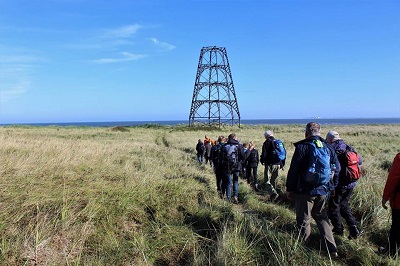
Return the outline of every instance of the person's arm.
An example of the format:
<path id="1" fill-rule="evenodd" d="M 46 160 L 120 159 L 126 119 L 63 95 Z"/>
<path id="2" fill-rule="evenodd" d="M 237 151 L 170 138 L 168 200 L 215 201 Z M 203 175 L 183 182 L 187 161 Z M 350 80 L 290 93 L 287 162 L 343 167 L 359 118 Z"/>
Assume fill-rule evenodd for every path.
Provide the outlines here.
<path id="1" fill-rule="evenodd" d="M 286 191 L 289 192 L 293 192 L 297 190 L 298 182 L 298 178 L 300 178 L 301 173 L 301 166 L 303 162 L 303 159 L 299 148 L 296 147 L 295 151 L 293 155 L 289 170 L 287 175 L 286 186 Z"/>
<path id="2" fill-rule="evenodd" d="M 362 165 L 363 162 L 361 157 L 354 148 L 353 146 L 349 145 L 348 145 L 350 149 L 350 151 L 352 151 L 356 153 L 357 153 L 358 159 L 358 164 L 361 165 Z"/>
<path id="3" fill-rule="evenodd" d="M 394 159 L 388 175 L 382 197 L 382 205 L 385 209 L 386 203 L 390 198 L 392 198 L 399 188 L 400 184 L 400 153 L 398 153 L 395 157 Z"/>
<path id="4" fill-rule="evenodd" d="M 256 153 L 256 162 L 258 166 L 259 160 L 260 162 L 258 150 L 253 151 Z"/>
<path id="5" fill-rule="evenodd" d="M 260 161 L 260 162 L 263 166 L 265 162 L 266 150 L 266 142 L 264 141 L 261 152 Z"/>
<path id="6" fill-rule="evenodd" d="M 330 149 L 331 157 L 331 164 L 335 165 L 334 173 L 332 182 L 333 186 L 332 190 L 334 190 L 337 186 L 339 182 L 339 175 L 341 168 L 341 166 L 336 153 L 332 146 L 328 145 L 329 151 Z"/>
<path id="7" fill-rule="evenodd" d="M 388 208 L 386 204 L 387 202 L 387 200 L 383 199 L 382 200 L 382 206 L 385 210 L 386 209 Z"/>

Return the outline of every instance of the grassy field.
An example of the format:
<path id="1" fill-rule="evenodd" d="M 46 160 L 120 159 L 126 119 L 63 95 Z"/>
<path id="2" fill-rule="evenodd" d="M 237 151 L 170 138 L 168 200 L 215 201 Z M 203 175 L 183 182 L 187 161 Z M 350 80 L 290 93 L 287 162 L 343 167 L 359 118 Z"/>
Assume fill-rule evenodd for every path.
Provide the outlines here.
<path id="1" fill-rule="evenodd" d="M 346 142 L 354 146 L 363 159 L 363 176 L 357 186 L 351 202 L 354 213 L 364 234 L 358 240 L 348 240 L 346 236 L 336 237 L 340 258 L 332 261 L 327 257 L 314 225 L 310 243 L 305 244 L 300 240 L 294 227 L 295 217 L 291 203 L 271 204 L 263 193 L 255 194 L 241 179 L 239 191 L 239 204 L 231 204 L 219 198 L 216 191 L 215 178 L 210 167 L 199 165 L 196 160 L 195 147 L 197 141 L 207 135 L 213 138 L 235 132 L 242 142 L 254 141 L 257 149 L 261 150 L 264 130 L 273 129 L 276 137 L 284 141 L 288 154 L 286 170 L 280 172 L 278 187 L 284 190 L 285 178 L 294 149 L 293 143 L 304 138 L 304 125 L 246 126 L 240 128 L 189 128 L 185 126 L 162 127 L 147 125 L 139 127 L 47 127 L 9 126 L 0 128 L 0 265 L 332 265 L 399 265 L 400 259 L 392 259 L 376 253 L 378 246 L 386 244 L 390 223 L 390 212 L 381 208 L 380 203 L 388 169 L 396 153 L 400 151 L 400 125 L 322 126 L 323 136 L 330 130 L 336 130 Z M 259 174 L 262 183 L 264 169 L 260 165 Z"/>

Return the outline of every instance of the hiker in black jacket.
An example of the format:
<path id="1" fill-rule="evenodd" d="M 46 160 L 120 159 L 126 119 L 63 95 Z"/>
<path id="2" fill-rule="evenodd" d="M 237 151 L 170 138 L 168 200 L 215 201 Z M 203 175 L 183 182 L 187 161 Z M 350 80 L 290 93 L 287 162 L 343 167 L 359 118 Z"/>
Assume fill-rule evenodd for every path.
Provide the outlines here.
<path id="1" fill-rule="evenodd" d="M 225 181 L 224 182 L 225 186 L 223 187 L 223 191 L 226 192 L 226 196 L 228 200 L 232 200 L 231 197 L 231 188 L 233 183 L 233 202 L 238 204 L 238 184 L 239 174 L 242 170 L 242 166 L 241 162 L 246 159 L 246 154 L 244 153 L 243 146 L 238 142 L 236 134 L 230 134 L 228 137 L 228 142 L 224 145 L 223 150 L 223 161 L 222 161 L 225 173 L 224 177 Z M 232 160 L 231 162 L 232 157 L 236 157 Z"/>
<path id="2" fill-rule="evenodd" d="M 224 176 L 224 168 L 222 162 L 222 150 L 226 143 L 226 138 L 223 136 L 219 136 L 218 139 L 217 143 L 212 147 L 211 152 L 211 158 L 212 164 L 216 178 L 217 191 L 218 191 L 221 198 L 223 197 L 223 192 L 224 194 L 223 188 L 226 187 Z"/>
<path id="3" fill-rule="evenodd" d="M 203 162 L 204 155 L 205 151 L 205 147 L 201 139 L 199 139 L 197 144 L 196 146 L 197 158 L 200 164 L 204 163 Z"/>
<path id="4" fill-rule="evenodd" d="M 205 141 L 204 145 L 205 149 L 204 156 L 205 161 L 205 165 L 210 164 L 212 167 L 211 152 L 212 146 L 210 141 Z"/>
<path id="5" fill-rule="evenodd" d="M 259 155 L 258 150 L 254 148 L 254 144 L 251 140 L 249 143 L 249 148 L 250 152 L 247 158 L 246 163 L 246 176 L 247 182 L 248 184 L 252 184 L 251 179 L 252 173 L 253 175 L 253 180 L 254 190 L 258 192 L 259 187 L 258 180 L 258 172 L 257 174 L 258 169 L 259 159 Z"/>
<path id="6" fill-rule="evenodd" d="M 264 134 L 265 140 L 262 147 L 262 151 L 260 159 L 261 164 L 265 166 L 264 173 L 264 185 L 265 189 L 270 196 L 270 200 L 273 201 L 279 196 L 276 190 L 276 181 L 278 177 L 278 173 L 279 169 L 283 169 L 285 162 L 278 159 L 273 155 L 274 149 L 274 139 L 275 141 L 274 134 L 272 130 L 267 130 Z"/>

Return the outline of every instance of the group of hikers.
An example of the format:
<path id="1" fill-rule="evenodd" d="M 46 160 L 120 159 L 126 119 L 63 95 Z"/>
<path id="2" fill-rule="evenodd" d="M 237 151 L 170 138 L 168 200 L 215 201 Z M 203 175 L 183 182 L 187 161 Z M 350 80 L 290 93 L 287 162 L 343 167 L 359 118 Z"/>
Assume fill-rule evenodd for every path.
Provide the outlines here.
<path id="1" fill-rule="evenodd" d="M 285 193 L 276 188 L 276 182 L 279 170 L 285 168 L 286 151 L 282 141 L 275 138 L 273 130 L 267 130 L 264 134 L 265 139 L 260 156 L 252 141 L 248 143 L 240 143 L 235 133 L 230 135 L 226 138 L 220 135 L 215 142 L 206 135 L 204 140 L 199 139 L 196 146 L 197 158 L 200 164 L 209 164 L 213 168 L 216 178 L 216 186 L 220 197 L 237 204 L 238 198 L 239 177 L 242 176 L 255 191 L 264 190 L 268 195 L 268 199 L 273 202 L 278 202 L 278 199 L 294 201 L 296 216 L 296 223 L 302 237 L 307 242 L 311 232 L 311 217 L 315 220 L 321 236 L 325 243 L 330 257 L 338 257 L 334 235 L 344 236 L 343 220 L 347 223 L 348 239 L 357 239 L 362 232 L 358 227 L 349 204 L 351 196 L 361 175 L 360 167 L 362 160 L 353 147 L 345 142 L 336 131 L 329 131 L 325 138 L 321 137 L 321 127 L 319 123 L 311 122 L 306 125 L 304 139 L 294 143 L 295 149 L 287 175 Z M 392 223 L 389 236 L 389 246 L 380 250 L 393 256 L 400 253 L 400 152 L 395 157 L 387 179 L 382 198 L 382 207 L 387 209 L 386 204 L 389 200 L 392 211 Z M 264 183 L 260 186 L 257 173 L 259 162 L 264 166 Z"/>

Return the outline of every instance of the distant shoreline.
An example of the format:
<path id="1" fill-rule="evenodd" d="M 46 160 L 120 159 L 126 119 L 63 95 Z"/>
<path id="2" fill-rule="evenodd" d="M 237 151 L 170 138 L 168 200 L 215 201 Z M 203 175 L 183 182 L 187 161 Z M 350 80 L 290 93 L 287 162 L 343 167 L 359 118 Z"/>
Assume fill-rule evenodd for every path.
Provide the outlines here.
<path id="1" fill-rule="evenodd" d="M 241 120 L 241 125 L 272 125 L 295 124 L 305 124 L 311 121 L 315 121 L 321 124 L 349 125 L 368 124 L 400 124 L 400 118 L 325 118 L 310 118 L 308 119 L 247 119 Z M 101 127 L 124 126 L 138 126 L 147 124 L 152 125 L 172 126 L 179 125 L 188 125 L 188 120 L 173 120 L 169 121 L 122 121 L 100 122 L 69 122 L 47 123 L 10 123 L 0 124 L 0 126 L 82 126 Z"/>

